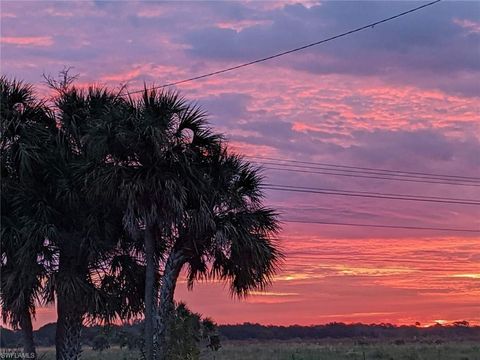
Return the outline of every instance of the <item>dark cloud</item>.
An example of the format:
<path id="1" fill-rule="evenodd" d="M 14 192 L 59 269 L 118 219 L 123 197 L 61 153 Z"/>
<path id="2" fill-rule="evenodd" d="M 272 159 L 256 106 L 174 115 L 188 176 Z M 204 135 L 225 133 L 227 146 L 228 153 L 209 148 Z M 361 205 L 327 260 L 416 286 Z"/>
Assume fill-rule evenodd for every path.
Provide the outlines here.
<path id="1" fill-rule="evenodd" d="M 271 65 L 292 67 L 300 70 L 321 74 L 379 75 L 397 82 L 403 82 L 423 80 L 426 86 L 469 95 L 478 95 L 478 88 L 471 82 L 462 80 L 462 84 L 452 87 L 452 77 L 461 77 L 464 72 L 473 72 L 470 78 L 478 77 L 480 66 L 478 48 L 480 44 L 480 34 L 470 33 L 454 21 L 459 18 L 479 22 L 480 4 L 475 2 L 439 4 L 372 29 L 282 58 L 270 61 Z M 246 61 L 266 56 L 334 35 L 405 10 L 420 4 L 408 2 L 340 2 L 330 1 L 308 9 L 298 4 L 265 14 L 272 23 L 255 25 L 239 31 L 211 26 L 185 33 L 184 41 L 192 47 L 188 51 L 193 55 L 202 58 Z"/>
<path id="2" fill-rule="evenodd" d="M 382 164 L 393 162 L 397 163 L 404 159 L 410 159 L 413 154 L 420 161 L 452 161 L 454 154 L 454 143 L 440 132 L 432 130 L 406 131 L 393 131 L 377 130 L 370 132 L 357 132 L 353 134 L 354 138 L 358 139 L 360 145 L 351 146 L 351 150 L 361 157 L 368 158 L 370 162 Z"/>
<path id="3" fill-rule="evenodd" d="M 217 127 L 227 130 L 232 130 L 241 126 L 241 122 L 246 120 L 250 115 L 247 109 L 247 106 L 250 100 L 250 96 L 245 94 L 233 93 L 224 93 L 219 95 L 199 99 L 199 105 L 208 112 L 209 118 L 212 124 Z"/>

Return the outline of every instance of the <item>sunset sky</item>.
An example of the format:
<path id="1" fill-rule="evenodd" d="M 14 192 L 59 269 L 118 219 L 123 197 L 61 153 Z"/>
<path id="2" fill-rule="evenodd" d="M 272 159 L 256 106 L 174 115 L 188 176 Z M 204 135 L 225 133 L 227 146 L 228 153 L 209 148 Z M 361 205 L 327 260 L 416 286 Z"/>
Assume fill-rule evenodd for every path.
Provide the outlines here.
<path id="1" fill-rule="evenodd" d="M 445 1 L 376 27 L 325 44 L 236 71 L 180 85 L 178 91 L 208 111 L 212 125 L 229 138 L 232 149 L 247 155 L 364 167 L 480 177 L 480 2 Z M 421 2 L 240 1 L 236 2 L 112 2 L 97 1 L 57 2 L 1 1 L 1 73 L 36 84 L 38 92 L 45 95 L 42 73 L 55 75 L 66 66 L 79 75 L 78 86 L 94 83 L 116 87 L 126 83 L 130 91 L 141 89 L 143 83 L 161 85 L 229 67 L 329 37 L 418 6 Z M 278 240 L 287 257 L 271 288 L 242 300 L 231 299 L 222 283 L 200 283 L 189 293 L 184 282 L 179 283 L 176 299 L 220 323 L 313 324 L 332 322 L 388 322 L 404 324 L 465 320 L 480 324 L 480 234 L 473 233 L 339 226 L 285 222 Z M 278 209 L 286 219 L 480 230 L 480 206 L 419 202 L 266 190 L 266 203 Z M 394 181 L 264 169 L 265 182 L 276 184 L 480 200 L 480 187 Z M 55 320 L 55 308 L 38 309 L 36 327 Z"/>

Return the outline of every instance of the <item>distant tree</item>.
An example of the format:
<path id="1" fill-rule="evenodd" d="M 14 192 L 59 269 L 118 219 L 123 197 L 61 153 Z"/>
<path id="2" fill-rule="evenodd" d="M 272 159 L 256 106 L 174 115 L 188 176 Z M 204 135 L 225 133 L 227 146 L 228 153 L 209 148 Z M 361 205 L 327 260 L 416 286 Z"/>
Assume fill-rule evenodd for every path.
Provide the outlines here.
<path id="1" fill-rule="evenodd" d="M 120 347 L 122 349 L 126 347 L 129 350 L 140 349 L 141 345 L 142 335 L 134 331 L 120 330 L 117 334 L 115 341 Z"/>
<path id="2" fill-rule="evenodd" d="M 37 339 L 39 347 L 40 346 L 46 346 L 44 347 L 54 346 L 55 344 L 56 323 L 50 323 L 41 327 L 36 331 L 35 332 L 35 338 Z"/>
<path id="3" fill-rule="evenodd" d="M 103 334 L 100 334 L 94 337 L 92 344 L 92 348 L 93 350 L 101 352 L 110 348 L 110 345 L 109 340 L 107 336 Z"/>
<path id="4" fill-rule="evenodd" d="M 0 348 L 17 348 L 21 346 L 22 346 L 22 342 L 17 332 L 10 330 L 0 326 Z"/>
<path id="5" fill-rule="evenodd" d="M 465 321 L 456 321 L 451 324 L 456 327 L 462 327 L 467 328 L 471 325 L 470 324 L 469 322 L 464 320 Z"/>

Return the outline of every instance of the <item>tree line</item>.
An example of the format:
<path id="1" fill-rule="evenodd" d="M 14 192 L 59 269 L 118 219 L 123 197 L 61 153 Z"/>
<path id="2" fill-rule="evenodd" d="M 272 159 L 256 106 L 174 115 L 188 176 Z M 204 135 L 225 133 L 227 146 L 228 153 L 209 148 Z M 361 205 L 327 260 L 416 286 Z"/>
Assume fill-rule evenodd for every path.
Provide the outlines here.
<path id="1" fill-rule="evenodd" d="M 36 307 L 55 303 L 57 314 L 55 338 L 57 360 L 75 360 L 80 358 L 83 324 L 106 324 L 143 318 L 142 353 L 146 360 L 166 360 L 174 326 L 174 294 L 177 280 L 183 270 L 190 289 L 199 279 L 217 279 L 227 282 L 232 295 L 244 296 L 269 284 L 282 258 L 276 239 L 279 226 L 276 211 L 263 205 L 262 180 L 259 169 L 228 149 L 226 139 L 209 126 L 205 112 L 176 93 L 146 87 L 140 97 L 133 97 L 124 91 L 92 86 L 87 89 L 77 89 L 72 78 L 65 71 L 60 79 L 46 78 L 54 94 L 47 98 L 39 98 L 31 85 L 4 76 L 0 79 L 1 151 L 1 299 L 3 320 L 15 329 L 22 329 L 24 352 L 36 355 L 32 323 Z"/>
<path id="2" fill-rule="evenodd" d="M 237 340 L 291 340 L 346 339 L 380 340 L 416 340 L 421 339 L 435 341 L 465 340 L 480 341 L 480 326 L 470 326 L 465 320 L 447 325 L 438 324 L 426 327 L 407 325 L 398 326 L 390 324 L 355 324 L 333 323 L 311 326 L 277 326 L 248 323 L 232 325 L 219 325 L 209 333 L 217 337 L 203 345 L 215 344 L 220 347 L 220 341 Z M 123 325 L 112 325 L 107 327 L 99 326 L 87 327 L 82 335 L 85 343 L 95 348 L 95 340 L 107 336 L 110 345 L 125 346 L 131 349 L 138 348 L 138 342 L 142 335 L 142 321 L 131 324 Z M 33 333 L 40 346 L 52 346 L 55 341 L 55 324 L 48 324 Z M 0 329 L 2 333 L 1 347 L 14 347 L 21 344 L 20 333 L 5 329 Z"/>
<path id="3" fill-rule="evenodd" d="M 316 339 L 330 338 L 334 339 L 357 338 L 380 339 L 386 339 L 399 338 L 403 339 L 426 338 L 438 338 L 446 340 L 455 338 L 480 340 L 480 326 L 470 326 L 468 322 L 464 321 L 460 321 L 447 325 L 436 324 L 431 326 L 423 327 L 416 325 L 403 325 L 399 326 L 391 324 L 364 324 L 360 323 L 348 324 L 336 322 L 323 325 L 302 326 L 298 325 L 286 326 L 269 326 L 258 324 L 247 323 L 234 325 L 219 325 L 219 332 L 222 338 L 230 340 L 247 340 L 251 339 L 264 340 Z"/>

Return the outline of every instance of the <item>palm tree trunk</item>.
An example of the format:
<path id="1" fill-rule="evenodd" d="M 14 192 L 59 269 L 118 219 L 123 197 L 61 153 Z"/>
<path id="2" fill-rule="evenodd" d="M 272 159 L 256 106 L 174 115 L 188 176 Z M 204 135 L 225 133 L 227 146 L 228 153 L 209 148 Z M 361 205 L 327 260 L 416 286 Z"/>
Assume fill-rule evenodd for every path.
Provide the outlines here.
<path id="1" fill-rule="evenodd" d="M 153 320 L 155 303 L 154 299 L 155 277 L 154 251 L 155 247 L 154 240 L 154 236 L 151 227 L 147 226 L 145 230 L 144 240 L 145 244 L 146 267 L 145 286 L 145 308 L 144 331 L 144 338 L 145 356 L 146 360 L 154 360 L 154 348 L 153 344 L 154 330 L 154 322 Z"/>
<path id="2" fill-rule="evenodd" d="M 170 334 L 171 318 L 174 311 L 174 294 L 177 281 L 179 275 L 182 267 L 185 263 L 185 259 L 181 251 L 172 251 L 167 260 L 161 282 L 160 297 L 157 317 L 158 321 L 157 335 L 158 347 L 159 348 L 158 355 L 158 360 L 166 360 L 167 358 L 168 345 Z"/>
<path id="3" fill-rule="evenodd" d="M 26 308 L 23 313 L 20 325 L 23 335 L 24 353 L 28 354 L 30 359 L 35 359 L 37 358 L 35 346 L 33 336 L 33 329 L 31 316 L 30 312 L 28 308 Z"/>
<path id="4" fill-rule="evenodd" d="M 78 303 L 82 299 L 73 299 L 60 293 L 57 297 L 57 317 L 58 315 L 56 334 L 56 360 L 77 360 L 80 358 L 81 348 L 80 340 L 83 320 L 83 312 L 78 309 L 82 306 Z"/>
<path id="5" fill-rule="evenodd" d="M 82 290 L 72 283 L 78 281 L 82 282 L 88 275 L 88 263 L 78 247 L 80 240 L 66 235 L 65 245 L 60 249 L 59 262 L 59 267 L 57 277 L 57 282 L 62 284 L 57 290 L 56 296 L 57 306 L 56 350 L 56 360 L 79 360 L 81 352 L 81 333 L 83 325 L 83 319 L 86 312 L 86 308 L 85 299 L 82 298 Z"/>

